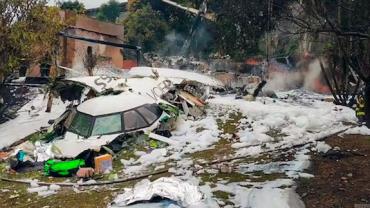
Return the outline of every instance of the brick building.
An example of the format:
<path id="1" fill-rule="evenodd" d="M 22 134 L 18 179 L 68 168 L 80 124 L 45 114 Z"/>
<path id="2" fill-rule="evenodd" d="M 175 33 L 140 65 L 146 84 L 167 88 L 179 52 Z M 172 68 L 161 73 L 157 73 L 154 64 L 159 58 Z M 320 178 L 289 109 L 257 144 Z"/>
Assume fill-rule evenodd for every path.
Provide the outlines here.
<path id="1" fill-rule="evenodd" d="M 106 67 L 112 67 L 120 69 L 126 69 L 136 65 L 135 61 L 128 57 L 124 57 L 125 52 L 122 48 L 87 42 L 64 37 L 60 37 L 60 43 L 61 43 L 59 64 L 66 67 L 79 71 L 85 70 L 83 60 L 89 46 L 92 48 L 93 52 L 97 54 L 98 60 L 97 67 L 103 68 Z M 61 14 L 63 20 L 68 21 L 69 26 L 65 33 L 70 35 L 83 37 L 92 39 L 117 43 L 123 43 L 124 29 L 122 25 L 104 22 L 82 15 L 77 15 L 72 12 L 62 11 Z M 26 75 L 32 77 L 37 77 L 41 76 L 40 65 L 34 65 L 29 68 Z"/>

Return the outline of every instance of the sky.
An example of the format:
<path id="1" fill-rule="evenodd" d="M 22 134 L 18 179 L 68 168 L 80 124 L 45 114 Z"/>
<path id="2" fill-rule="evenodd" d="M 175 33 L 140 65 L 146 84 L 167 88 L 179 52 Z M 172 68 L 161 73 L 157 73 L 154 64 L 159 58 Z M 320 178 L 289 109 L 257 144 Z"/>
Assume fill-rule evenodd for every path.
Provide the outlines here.
<path id="1" fill-rule="evenodd" d="M 95 8 L 99 7 L 100 5 L 109 1 L 110 0 L 79 0 L 79 2 L 82 2 L 84 4 L 86 9 Z M 57 2 L 57 0 L 49 0 L 49 5 L 55 5 L 55 2 Z M 128 0 L 116 0 L 119 2 L 125 2 Z"/>

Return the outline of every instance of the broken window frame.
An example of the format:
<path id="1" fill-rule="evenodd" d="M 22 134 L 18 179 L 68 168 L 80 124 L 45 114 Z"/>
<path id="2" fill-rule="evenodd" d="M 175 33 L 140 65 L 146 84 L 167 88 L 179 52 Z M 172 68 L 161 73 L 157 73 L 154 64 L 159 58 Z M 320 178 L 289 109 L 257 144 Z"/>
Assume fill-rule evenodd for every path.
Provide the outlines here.
<path id="1" fill-rule="evenodd" d="M 144 104 L 140 106 L 124 111 L 120 111 L 113 113 L 106 114 L 95 116 L 75 110 L 76 111 L 72 113 L 73 118 L 71 118 L 71 123 L 68 125 L 67 130 L 71 132 L 79 135 L 85 138 L 88 138 L 92 136 L 96 136 L 109 135 L 121 133 L 127 133 L 135 131 L 141 129 L 147 128 L 151 126 L 157 121 L 159 120 L 162 115 L 164 111 L 162 110 L 158 104 L 154 103 L 151 104 Z M 120 114 L 121 118 L 121 130 L 116 132 L 112 132 L 107 134 L 97 135 L 92 135 L 95 124 L 97 118 L 110 116 L 116 114 Z M 70 128 L 77 114 L 83 114 L 89 116 L 92 121 L 87 135 L 88 136 L 82 135 L 76 131 Z M 144 127 L 140 127 L 126 130 L 125 121 L 124 122 L 125 117 L 124 114 L 131 111 L 133 111 L 137 113 L 143 120 L 146 124 Z M 150 121 L 137 109 L 144 108 L 156 115 L 157 117 L 154 121 Z"/>
<path id="2" fill-rule="evenodd" d="M 158 104 L 146 104 L 142 106 L 136 109 L 136 110 L 143 118 L 149 125 L 151 125 L 157 121 L 161 116 L 163 114 L 163 110 L 160 108 Z M 140 112 L 140 109 L 144 109 L 148 111 L 154 115 L 157 118 L 153 120 L 154 119 L 149 120 L 149 118 L 142 113 L 144 112 Z"/>
<path id="3" fill-rule="evenodd" d="M 76 113 L 73 118 L 68 128 L 68 131 L 70 131 L 85 138 L 87 138 L 91 136 L 92 128 L 95 122 L 95 120 L 94 116 L 78 111 L 76 111 Z M 93 124 L 89 126 L 89 128 L 87 132 L 87 135 L 83 135 L 75 130 L 76 129 L 71 129 L 72 125 L 73 124 L 75 119 L 78 114 L 80 114 L 88 117 L 90 121 L 90 124 Z"/>
<path id="4" fill-rule="evenodd" d="M 146 128 L 150 126 L 146 120 L 147 119 L 144 119 L 142 115 L 136 110 L 132 110 L 128 111 L 122 113 L 122 118 L 124 121 L 124 127 L 125 127 L 124 131 L 126 132 L 130 132 L 140 129 Z M 144 124 L 143 126 L 139 126 L 136 124 L 134 125 L 138 127 L 131 128 L 127 128 L 126 123 L 126 118 L 132 117 L 131 116 L 131 115 L 129 116 L 125 114 L 130 114 L 128 113 L 133 113 L 137 115 L 137 116 L 142 119 L 141 120 Z M 131 120 L 130 118 L 129 120 Z"/>
<path id="5" fill-rule="evenodd" d="M 122 121 L 122 116 L 120 112 L 116 112 L 118 113 L 114 113 L 105 115 L 96 116 L 95 115 L 94 120 L 91 130 L 91 135 L 89 136 L 98 136 L 105 135 L 116 134 L 122 132 L 123 132 L 123 126 L 124 128 Z M 119 121 L 120 119 L 120 129 L 116 131 L 108 132 L 110 133 L 98 134 L 93 134 L 94 132 L 95 126 L 97 122 L 97 120 L 101 118 L 115 116 L 115 115 L 119 115 L 120 116 Z"/>
<path id="6" fill-rule="evenodd" d="M 154 124 L 160 118 L 163 113 L 163 110 L 160 108 L 158 104 L 146 104 L 139 106 L 135 108 L 125 111 L 122 112 L 122 116 L 124 128 L 124 132 L 130 132 L 135 131 L 139 129 L 147 128 Z M 124 114 L 129 111 L 134 111 L 148 124 L 144 127 L 140 127 L 132 129 L 130 129 L 126 130 L 126 126 L 124 122 Z M 143 108 L 141 107 L 145 108 L 157 116 L 157 117 L 158 118 L 151 122 L 150 123 L 147 119 L 142 113 L 138 111 L 139 108 Z M 158 113 L 161 112 L 159 113 L 161 114 L 157 115 L 157 112 L 155 112 L 151 111 L 154 109 L 149 108 L 152 106 L 156 106 L 158 109 L 159 110 Z"/>

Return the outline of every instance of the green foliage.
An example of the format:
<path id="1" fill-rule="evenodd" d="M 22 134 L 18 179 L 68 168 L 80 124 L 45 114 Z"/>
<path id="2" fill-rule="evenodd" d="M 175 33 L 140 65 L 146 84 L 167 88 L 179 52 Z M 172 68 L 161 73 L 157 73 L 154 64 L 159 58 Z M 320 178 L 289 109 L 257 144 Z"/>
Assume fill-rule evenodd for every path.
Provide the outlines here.
<path id="1" fill-rule="evenodd" d="M 266 48 L 266 44 L 268 44 L 269 50 L 270 55 L 274 57 L 279 57 L 293 55 L 296 53 L 299 48 L 299 42 L 300 40 L 298 36 L 292 36 L 288 38 L 282 38 L 278 35 L 276 35 L 276 32 L 272 32 L 268 34 L 268 40 L 266 40 L 266 36 L 263 37 L 259 39 L 259 52 L 263 55 L 267 54 Z"/>
<path id="2" fill-rule="evenodd" d="M 61 2 L 60 0 L 57 4 L 62 10 L 67 10 L 75 12 L 78 14 L 83 14 L 85 11 L 85 7 L 83 3 L 78 1 L 78 0 L 73 1 L 71 0 L 67 0 L 69 1 L 65 1 Z"/>
<path id="3" fill-rule="evenodd" d="M 214 1 L 214 5 L 212 7 L 216 13 L 216 31 L 217 49 L 223 54 L 228 54 L 237 59 L 242 59 L 250 55 L 262 54 L 258 47 L 260 39 L 264 37 L 265 33 L 273 29 L 279 9 L 285 5 L 279 1 L 275 1 L 275 5 L 280 5 L 273 8 L 274 12 L 270 16 L 268 13 L 268 8 L 267 1 L 252 1 L 236 0 L 234 1 Z"/>
<path id="4" fill-rule="evenodd" d="M 114 0 L 111 0 L 107 3 L 105 3 L 101 5 L 98 12 L 96 16 L 97 18 L 98 19 L 102 21 L 107 21 L 115 23 L 117 19 L 120 15 L 121 11 L 120 3 L 118 1 Z"/>
<path id="5" fill-rule="evenodd" d="M 194 4 L 194 3 L 196 3 L 190 0 L 175 0 L 173 1 L 181 5 L 188 7 L 194 7 L 199 6 Z"/>
<path id="6" fill-rule="evenodd" d="M 149 3 L 149 1 L 147 0 L 130 0 L 128 3 L 128 11 L 132 13 L 133 13 L 140 9 L 145 5 Z"/>
<path id="7" fill-rule="evenodd" d="M 194 16 L 182 10 L 172 6 L 168 6 L 168 5 L 163 3 L 159 3 L 156 1 L 150 1 L 152 8 L 156 11 L 160 12 L 172 30 L 179 34 L 185 36 L 189 34 L 191 26 L 192 26 L 194 20 Z M 179 3 L 184 6 L 188 6 L 192 7 L 197 8 L 197 7 L 193 5 L 192 1 L 187 0 L 183 0 L 181 1 L 177 1 L 175 2 Z"/>
<path id="8" fill-rule="evenodd" d="M 264 36 L 265 32 L 273 29 L 274 23 L 278 15 L 272 16 L 271 21 L 271 28 L 267 27 L 268 16 L 267 13 L 267 1 L 246 1 L 242 0 L 226 1 L 208 0 L 208 12 L 213 14 L 217 17 L 215 22 L 207 20 L 197 21 L 195 15 L 175 7 L 159 1 L 151 0 L 146 0 L 142 1 L 136 0 L 129 1 L 129 9 L 130 14 L 135 13 L 145 5 L 150 4 L 154 11 L 159 12 L 159 16 L 165 20 L 170 29 L 169 31 L 184 39 L 189 39 L 191 29 L 194 24 L 198 24 L 197 30 L 194 31 L 193 40 L 190 46 L 190 51 L 203 53 L 218 52 L 223 55 L 229 54 L 236 59 L 243 59 L 249 55 L 255 55 L 264 53 L 259 50 L 259 42 Z M 184 6 L 192 7 L 198 9 L 204 0 L 173 0 Z M 285 1 L 279 0 L 275 0 L 277 7 L 272 10 L 279 11 L 286 5 Z M 130 34 L 132 25 L 126 24 L 125 30 L 130 30 L 130 32 L 126 31 L 128 35 L 135 36 L 134 34 Z M 130 15 L 132 19 L 135 15 Z M 150 40 L 145 42 L 149 44 Z"/>
<path id="9" fill-rule="evenodd" d="M 143 51 L 150 51 L 154 50 L 158 48 L 160 43 L 163 41 L 165 36 L 169 30 L 168 25 L 163 17 L 160 12 L 154 11 L 150 5 L 146 4 L 141 6 L 135 11 L 130 12 L 129 16 L 124 20 L 125 32 L 125 37 L 128 42 L 132 44 L 139 45 L 143 47 Z"/>
<path id="10" fill-rule="evenodd" d="M 55 52 L 58 46 L 58 32 L 64 28 L 64 25 L 59 14 L 59 9 L 55 7 L 46 7 L 47 1 L 43 0 L 28 0 L 26 5 L 23 1 L 17 0 L 10 0 L 6 1 L 0 1 L 0 41 L 0 74 L 4 74 L 9 71 L 18 68 L 21 63 L 33 63 L 37 62 L 47 55 Z"/>

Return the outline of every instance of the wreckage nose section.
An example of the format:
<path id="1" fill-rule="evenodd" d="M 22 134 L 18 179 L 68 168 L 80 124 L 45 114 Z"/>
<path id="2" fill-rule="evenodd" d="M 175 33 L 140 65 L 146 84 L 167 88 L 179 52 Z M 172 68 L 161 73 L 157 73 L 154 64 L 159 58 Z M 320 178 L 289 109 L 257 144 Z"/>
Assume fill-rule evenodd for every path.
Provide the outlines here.
<path id="1" fill-rule="evenodd" d="M 102 146 L 109 144 L 119 136 L 138 131 L 145 132 L 153 130 L 157 128 L 164 123 L 170 116 L 162 110 L 161 106 L 149 98 L 131 93 L 123 93 L 123 94 L 111 96 L 104 96 L 91 99 L 78 106 L 76 110 L 71 113 L 65 124 L 67 131 L 62 139 L 53 141 L 53 152 L 57 158 L 71 158 L 75 157 L 80 153 L 86 150 L 94 150 L 99 151 Z"/>

